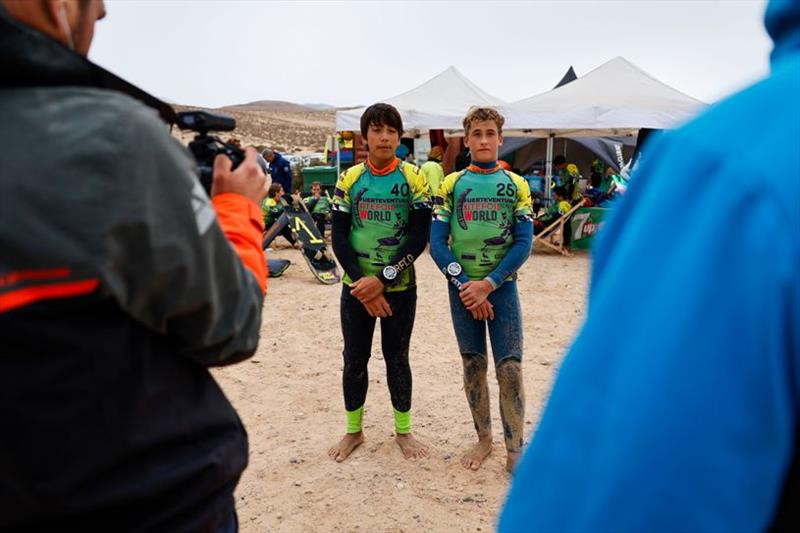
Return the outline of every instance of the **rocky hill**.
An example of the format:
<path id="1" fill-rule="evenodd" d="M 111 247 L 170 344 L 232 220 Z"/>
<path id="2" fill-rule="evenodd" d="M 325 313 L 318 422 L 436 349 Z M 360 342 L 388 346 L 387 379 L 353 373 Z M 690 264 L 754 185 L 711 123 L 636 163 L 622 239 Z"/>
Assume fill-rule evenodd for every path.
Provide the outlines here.
<path id="1" fill-rule="evenodd" d="M 287 102 L 261 101 L 216 109 L 202 109 L 210 112 L 228 115 L 236 119 L 237 127 L 234 132 L 221 134 L 223 138 L 235 137 L 241 140 L 244 145 L 251 145 L 261 148 L 269 147 L 284 153 L 319 152 L 323 150 L 326 137 L 335 131 L 335 110 L 316 110 Z M 173 133 L 184 142 L 189 140 L 193 134 L 175 130 Z M 175 105 L 177 111 L 202 108 Z"/>

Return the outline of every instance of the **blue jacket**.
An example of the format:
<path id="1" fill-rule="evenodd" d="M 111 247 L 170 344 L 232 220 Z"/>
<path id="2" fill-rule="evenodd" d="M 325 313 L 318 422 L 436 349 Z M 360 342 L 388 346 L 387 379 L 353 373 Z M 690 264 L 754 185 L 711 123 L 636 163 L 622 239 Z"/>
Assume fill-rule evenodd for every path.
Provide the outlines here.
<path id="1" fill-rule="evenodd" d="M 784 512 L 795 512 L 798 476 L 798 418 L 800 414 L 800 47 L 800 2 L 772 2 L 767 10 L 766 27 L 775 41 L 771 77 L 716 105 L 686 127 L 658 138 L 647 150 L 647 158 L 597 243 L 586 322 L 563 362 L 534 439 L 521 461 L 499 524 L 500 531 L 759 531 L 788 519 Z M 677 177 L 692 188 L 675 187 Z M 677 209 L 681 224 L 672 223 Z"/>
<path id="2" fill-rule="evenodd" d="M 274 151 L 274 159 L 269 165 L 269 169 L 273 184 L 274 183 L 282 184 L 285 194 L 292 194 L 292 172 L 290 164 L 280 153 Z"/>

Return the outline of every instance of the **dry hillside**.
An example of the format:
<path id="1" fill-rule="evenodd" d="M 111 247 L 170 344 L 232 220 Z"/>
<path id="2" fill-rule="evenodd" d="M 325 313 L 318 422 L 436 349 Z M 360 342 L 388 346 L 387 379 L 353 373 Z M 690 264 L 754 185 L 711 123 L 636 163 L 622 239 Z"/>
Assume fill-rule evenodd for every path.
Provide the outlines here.
<path id="1" fill-rule="evenodd" d="M 270 147 L 284 153 L 319 152 L 323 150 L 326 136 L 333 133 L 335 126 L 335 111 L 315 111 L 300 105 L 281 102 L 260 101 L 249 104 L 233 106 L 208 111 L 232 116 L 237 122 L 237 129 L 231 133 L 222 133 L 223 139 L 232 136 L 239 138 L 244 145 L 251 145 L 264 148 Z M 191 134 L 186 132 L 174 132 L 184 142 L 190 140 Z M 177 111 L 202 108 L 175 105 Z"/>

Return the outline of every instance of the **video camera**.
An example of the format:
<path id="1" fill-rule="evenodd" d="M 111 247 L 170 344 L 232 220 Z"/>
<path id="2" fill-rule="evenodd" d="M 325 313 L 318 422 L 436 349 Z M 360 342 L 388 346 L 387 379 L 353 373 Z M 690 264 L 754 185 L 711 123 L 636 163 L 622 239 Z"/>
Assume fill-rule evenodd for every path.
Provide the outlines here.
<path id="1" fill-rule="evenodd" d="M 233 131 L 237 125 L 234 118 L 222 115 L 218 115 L 203 111 L 184 111 L 176 114 L 175 124 L 182 130 L 190 130 L 198 133 L 190 143 L 188 147 L 197 162 L 199 179 L 206 192 L 210 197 L 213 178 L 213 166 L 215 157 L 219 154 L 226 155 L 232 162 L 233 170 L 243 161 L 245 156 L 243 150 L 231 144 L 225 143 L 218 137 L 209 135 L 209 132 L 220 131 Z"/>

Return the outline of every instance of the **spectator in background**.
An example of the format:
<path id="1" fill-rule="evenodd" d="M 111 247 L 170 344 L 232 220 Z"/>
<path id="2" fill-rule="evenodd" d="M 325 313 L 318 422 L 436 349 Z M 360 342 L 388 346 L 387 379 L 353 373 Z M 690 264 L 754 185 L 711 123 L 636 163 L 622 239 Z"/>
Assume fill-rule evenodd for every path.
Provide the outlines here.
<path id="1" fill-rule="evenodd" d="M 327 195 L 323 195 L 320 181 L 314 181 L 311 186 L 311 195 L 303 199 L 304 202 L 313 219 L 321 237 L 325 237 L 326 222 L 331 218 L 331 204 Z"/>
<path id="2" fill-rule="evenodd" d="M 564 178 L 563 177 L 567 175 L 566 166 L 567 168 L 567 161 L 565 156 L 559 154 L 553 159 L 552 166 L 552 175 Z M 563 185 L 564 184 L 563 180 L 559 185 Z"/>
<path id="3" fill-rule="evenodd" d="M 291 202 L 292 184 L 292 171 L 290 163 L 279 153 L 272 149 L 266 149 L 263 154 L 264 157 L 269 164 L 269 172 L 271 176 L 272 183 L 279 184 L 283 187 L 284 194 L 284 198 L 287 202 Z"/>
<path id="4" fill-rule="evenodd" d="M 264 234 L 266 234 L 284 213 L 286 204 L 284 191 L 281 183 L 274 183 L 268 188 L 268 193 L 262 204 L 262 213 L 264 225 Z M 291 227 L 287 224 L 282 228 L 278 234 L 284 237 L 290 244 L 293 248 L 300 248 L 300 243 L 296 240 L 292 234 Z M 269 240 L 267 244 L 273 241 Z"/>
<path id="5" fill-rule="evenodd" d="M 433 146 L 428 155 L 428 161 L 422 165 L 421 170 L 430 186 L 431 194 L 435 195 L 438 191 L 439 186 L 444 178 L 444 173 L 442 165 L 443 151 L 440 146 Z"/>
<path id="6" fill-rule="evenodd" d="M 534 233 L 536 236 L 566 213 L 570 211 L 573 206 L 569 202 L 566 189 L 561 186 L 557 186 L 553 191 L 553 201 L 545 213 L 541 217 L 534 219 Z M 564 228 L 564 242 L 565 246 L 569 246 L 570 226 L 570 221 L 566 221 Z"/>
<path id="7" fill-rule="evenodd" d="M 604 176 L 606 169 L 606 164 L 599 158 L 595 158 L 591 163 L 591 172 L 590 185 L 595 188 L 599 188 Z"/>
<path id="8" fill-rule="evenodd" d="M 454 171 L 459 171 L 463 170 L 469 166 L 471 162 L 471 155 L 468 147 L 464 146 L 460 153 L 458 154 L 456 158 Z"/>

